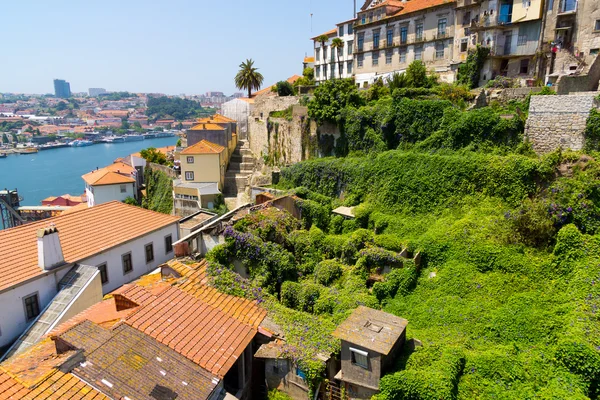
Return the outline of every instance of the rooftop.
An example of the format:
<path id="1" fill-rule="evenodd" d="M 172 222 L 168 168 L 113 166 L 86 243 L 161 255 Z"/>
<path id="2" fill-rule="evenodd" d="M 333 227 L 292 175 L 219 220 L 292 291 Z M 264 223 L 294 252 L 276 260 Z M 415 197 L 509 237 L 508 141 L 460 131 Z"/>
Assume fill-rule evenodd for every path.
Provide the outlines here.
<path id="1" fill-rule="evenodd" d="M 181 154 L 185 155 L 208 154 L 218 154 L 224 151 L 225 147 L 219 145 L 203 139 L 197 143 L 183 150 Z"/>
<path id="2" fill-rule="evenodd" d="M 201 123 L 194 126 L 190 129 L 193 131 L 212 130 L 223 131 L 226 129 L 220 125 L 216 123 L 217 121 L 206 120 Z"/>
<path id="3" fill-rule="evenodd" d="M 212 121 L 216 122 L 225 123 L 234 123 L 237 121 L 236 120 L 231 119 L 220 114 L 215 114 L 211 116 L 210 117 L 198 119 L 197 122 L 212 122 Z"/>
<path id="4" fill-rule="evenodd" d="M 369 308 L 360 305 L 344 322 L 339 325 L 333 333 L 333 336 L 350 343 L 358 345 L 381 354 L 388 355 L 406 328 L 408 321 L 404 319 L 382 311 Z"/>
<path id="5" fill-rule="evenodd" d="M 254 93 L 251 94 L 253 98 L 257 96 L 265 94 L 272 93 L 272 88 L 276 86 L 277 85 L 273 85 L 258 91 Z M 287 79 L 287 82 L 294 84 L 297 80 L 301 78 L 301 76 L 297 75 L 293 75 Z M 241 100 L 247 101 L 249 99 L 246 99 L 242 98 Z"/>
<path id="6" fill-rule="evenodd" d="M 91 172 L 86 174 L 82 176 L 83 179 L 88 185 L 97 186 L 119 184 L 136 183 L 135 179 L 131 177 L 129 172 L 124 171 L 114 168 L 106 167 Z"/>
<path id="7" fill-rule="evenodd" d="M 385 19 L 423 10 L 443 5 L 456 3 L 456 0 L 409 0 L 405 1 L 397 0 L 385 0 L 380 3 L 369 8 L 373 0 L 367 0 L 361 9 L 362 12 L 371 9 L 378 8 L 386 6 L 390 6 L 393 14 L 385 16 L 383 19 L 372 22 L 384 21 Z M 363 24 L 360 24 L 356 27 L 359 27 Z"/>
<path id="8" fill-rule="evenodd" d="M 331 30 L 316 36 L 312 38 L 311 39 L 311 40 L 315 40 L 321 36 L 336 36 L 338 31 L 336 30 L 338 29 L 333 29 Z"/>
<path id="9" fill-rule="evenodd" d="M 65 261 L 69 263 L 76 263 L 121 244 L 162 228 L 178 221 L 179 217 L 159 213 L 128 205 L 117 201 L 113 201 L 82 210 L 13 228 L 0 231 L 0 291 L 43 275 L 47 273 L 38 266 L 37 240 L 36 231 L 41 228 L 47 228 L 50 224 L 54 224 L 58 230 Z"/>

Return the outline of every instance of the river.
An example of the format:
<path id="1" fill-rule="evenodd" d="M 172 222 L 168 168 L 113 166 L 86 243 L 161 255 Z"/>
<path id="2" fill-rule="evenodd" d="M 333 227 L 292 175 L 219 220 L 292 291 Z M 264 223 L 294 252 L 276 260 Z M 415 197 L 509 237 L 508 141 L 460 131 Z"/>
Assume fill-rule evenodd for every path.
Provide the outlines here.
<path id="1" fill-rule="evenodd" d="M 149 147 L 158 147 L 172 146 L 176 144 L 178 137 L 168 137 L 121 143 L 109 144 L 97 144 L 85 147 L 69 147 L 39 151 L 38 153 L 25 155 L 11 154 L 4 158 L 0 158 L 0 188 L 17 189 L 23 199 L 22 206 L 39 206 L 44 198 L 65 194 L 80 195 L 84 193 L 85 187 L 81 176 L 99 167 L 100 168 L 110 164 L 119 157 L 123 157 Z"/>

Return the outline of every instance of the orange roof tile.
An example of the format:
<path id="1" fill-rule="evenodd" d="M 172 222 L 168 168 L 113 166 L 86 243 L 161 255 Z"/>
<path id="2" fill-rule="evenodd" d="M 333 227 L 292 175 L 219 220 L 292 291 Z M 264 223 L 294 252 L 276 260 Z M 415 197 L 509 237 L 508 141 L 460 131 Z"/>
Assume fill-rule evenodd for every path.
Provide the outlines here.
<path id="1" fill-rule="evenodd" d="M 237 121 L 232 119 L 231 119 L 220 114 L 215 114 L 209 117 L 199 119 L 196 121 L 200 123 L 207 122 L 213 122 L 230 123 L 234 123 Z"/>
<path id="2" fill-rule="evenodd" d="M 82 176 L 83 180 L 88 184 L 94 186 L 109 185 L 118 184 L 135 183 L 136 181 L 130 176 L 118 172 L 114 172 L 107 168 L 101 168 L 103 169 L 96 170 Z"/>
<path id="3" fill-rule="evenodd" d="M 311 39 L 311 40 L 315 40 L 321 36 L 327 36 L 336 35 L 337 33 L 337 29 L 333 29 L 331 30 L 326 32 L 322 34 L 316 36 L 312 38 Z"/>
<path id="4" fill-rule="evenodd" d="M 62 212 L 61 216 L 62 215 L 75 212 L 78 211 L 84 210 L 88 208 L 88 204 L 85 202 L 82 203 L 75 206 L 73 206 L 66 210 Z"/>
<path id="5" fill-rule="evenodd" d="M 136 172 L 135 168 L 130 165 L 125 163 L 121 161 L 117 161 L 105 167 L 105 169 L 107 169 L 110 171 L 128 174 L 132 174 Z"/>
<path id="6" fill-rule="evenodd" d="M 0 231 L 0 291 L 41 275 L 45 273 L 38 265 L 37 246 L 37 238 L 36 233 L 38 229 L 45 228 L 54 223 L 59 232 L 64 258 L 67 263 L 75 263 L 128 241 L 162 228 L 178 221 L 179 217 L 159 213 L 128 205 L 117 201 L 113 201 L 82 210 L 17 227 Z"/>
<path id="7" fill-rule="evenodd" d="M 168 155 L 168 153 L 171 153 L 175 151 L 176 150 L 176 146 L 165 146 L 167 147 L 156 148 L 157 151 L 165 155 Z M 132 156 L 141 158 L 141 156 L 140 152 L 135 153 L 131 154 Z"/>
<path id="8" fill-rule="evenodd" d="M 216 122 L 214 121 L 203 121 L 203 122 L 199 124 L 192 127 L 191 130 L 201 131 L 206 130 L 212 130 L 221 131 L 225 130 L 225 128 L 212 122 Z"/>
<path id="9" fill-rule="evenodd" d="M 255 97 L 259 95 L 265 94 L 272 93 L 272 88 L 276 86 L 277 85 L 273 85 L 268 87 L 254 93 L 252 93 L 252 97 Z M 292 84 L 294 84 L 297 80 L 301 78 L 301 76 L 297 75 L 293 75 L 293 76 L 288 78 L 287 81 L 288 82 Z"/>
<path id="10" fill-rule="evenodd" d="M 311 63 L 315 62 L 315 57 L 305 57 L 304 60 L 305 63 Z"/>
<path id="11" fill-rule="evenodd" d="M 28 399 L 45 400 L 71 399 L 94 400 L 103 400 L 109 398 L 92 387 L 88 385 L 72 374 L 68 373 L 66 374 L 57 370 L 49 376 L 37 387 L 29 389 L 24 386 L 13 377 L 0 369 L 0 400 L 7 400 Z"/>
<path id="12" fill-rule="evenodd" d="M 224 151 L 225 147 L 219 145 L 203 139 L 199 142 L 183 150 L 181 154 L 185 155 L 190 154 L 192 155 L 197 154 L 218 154 Z"/>

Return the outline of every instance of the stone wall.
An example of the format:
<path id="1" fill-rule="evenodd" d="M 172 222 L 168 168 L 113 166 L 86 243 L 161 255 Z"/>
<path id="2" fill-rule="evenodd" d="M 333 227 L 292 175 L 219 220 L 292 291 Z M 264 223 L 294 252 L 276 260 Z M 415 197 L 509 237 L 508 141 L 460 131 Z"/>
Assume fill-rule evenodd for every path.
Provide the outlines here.
<path id="1" fill-rule="evenodd" d="M 503 102 L 507 102 L 511 100 L 524 100 L 529 94 L 534 93 L 540 92 L 542 89 L 542 87 L 525 87 L 521 88 L 512 88 L 502 89 L 498 94 L 498 100 Z"/>
<path id="2" fill-rule="evenodd" d="M 525 130 L 525 136 L 532 144 L 534 150 L 538 153 L 545 153 L 553 151 L 560 147 L 566 149 L 579 150 L 583 148 L 585 140 L 584 135 L 587 119 L 592 108 L 596 107 L 596 101 L 593 95 L 580 95 L 576 96 L 560 95 L 553 96 L 532 96 L 530 105 L 529 114 Z"/>
<path id="3" fill-rule="evenodd" d="M 169 177 L 174 179 L 178 177 L 176 172 L 170 167 L 167 166 L 154 163 L 149 163 L 146 165 L 152 169 L 159 170 L 164 173 Z"/>
<path id="4" fill-rule="evenodd" d="M 596 57 L 596 58 L 588 70 L 587 74 L 575 76 L 570 76 L 564 75 L 559 78 L 557 82 L 557 94 L 567 94 L 575 92 L 583 92 L 594 91 L 598 89 L 600 78 L 600 57 Z"/>

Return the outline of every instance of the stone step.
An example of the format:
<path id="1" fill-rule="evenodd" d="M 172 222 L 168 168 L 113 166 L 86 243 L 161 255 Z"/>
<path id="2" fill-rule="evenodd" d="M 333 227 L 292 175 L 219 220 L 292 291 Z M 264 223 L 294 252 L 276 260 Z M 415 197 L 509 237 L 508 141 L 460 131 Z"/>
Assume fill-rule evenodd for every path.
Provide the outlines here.
<path id="1" fill-rule="evenodd" d="M 246 178 L 246 179 L 252 174 L 238 171 L 227 171 L 225 175 L 225 179 L 232 178 Z"/>
<path id="2" fill-rule="evenodd" d="M 226 172 L 233 171 L 242 171 L 246 173 L 252 173 L 254 170 L 254 163 L 250 163 L 246 162 L 247 163 L 230 163 L 229 167 Z"/>
<path id="3" fill-rule="evenodd" d="M 246 156 L 238 155 L 233 154 L 230 159 L 230 164 L 233 163 L 254 163 L 255 161 L 255 159 L 254 158 L 250 156 Z"/>

